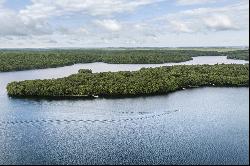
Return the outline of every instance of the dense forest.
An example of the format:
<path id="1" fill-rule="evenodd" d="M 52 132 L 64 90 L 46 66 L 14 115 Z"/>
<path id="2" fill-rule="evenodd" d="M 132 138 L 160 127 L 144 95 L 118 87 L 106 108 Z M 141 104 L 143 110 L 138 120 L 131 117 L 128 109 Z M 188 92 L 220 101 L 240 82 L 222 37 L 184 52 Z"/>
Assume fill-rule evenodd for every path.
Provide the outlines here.
<path id="1" fill-rule="evenodd" d="M 134 96 L 147 95 L 164 94 L 185 88 L 188 88 L 204 86 L 214 86 L 218 87 L 222 86 L 231 87 L 236 87 L 249 86 L 249 65 L 239 65 L 233 64 L 227 65 L 223 64 L 221 65 L 195 65 L 185 66 L 181 65 L 175 66 L 152 68 L 143 68 L 138 71 L 129 72 L 129 71 L 114 72 L 92 73 L 91 70 L 82 69 L 77 73 L 65 78 L 41 80 L 30 80 L 18 82 L 13 82 L 8 84 L 7 89 L 9 95 L 19 97 L 85 97 L 98 96 L 103 97 Z"/>
<path id="2" fill-rule="evenodd" d="M 138 50 L 130 49 L 120 50 L 98 49 L 79 49 L 69 50 L 55 49 L 53 50 L 0 50 L 0 72 L 13 71 L 47 68 L 65 66 L 80 63 L 102 62 L 116 64 L 156 64 L 174 62 L 182 62 L 192 60 L 192 57 L 201 56 L 221 56 L 219 55 L 227 56 L 234 59 L 242 59 L 249 60 L 249 50 L 243 50 L 227 52 L 210 51 L 188 50 L 162 50 L 158 49 L 150 50 Z"/>
<path id="3" fill-rule="evenodd" d="M 249 62 L 249 50 L 236 50 L 238 51 L 233 51 L 225 52 L 224 55 L 226 55 L 228 59 L 233 59 L 248 60 Z"/>

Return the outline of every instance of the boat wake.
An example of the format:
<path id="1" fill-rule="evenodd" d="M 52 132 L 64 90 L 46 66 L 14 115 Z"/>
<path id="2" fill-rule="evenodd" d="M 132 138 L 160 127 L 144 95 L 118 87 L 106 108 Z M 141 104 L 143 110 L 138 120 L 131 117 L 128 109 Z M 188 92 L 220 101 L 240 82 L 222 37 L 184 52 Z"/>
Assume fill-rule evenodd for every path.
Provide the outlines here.
<path id="1" fill-rule="evenodd" d="M 164 116 L 168 114 L 174 113 L 180 111 L 176 109 L 177 110 L 165 111 L 163 113 L 159 114 L 148 115 L 144 116 L 144 114 L 140 114 L 140 116 L 134 117 L 129 117 L 117 119 L 84 119 L 86 120 L 80 119 L 49 119 L 31 120 L 23 120 L 5 121 L 0 121 L 0 126 L 9 125 L 16 125 L 20 124 L 29 125 L 39 124 L 50 123 L 62 124 L 81 123 L 116 123 L 129 121 L 133 121 L 150 119 L 159 117 Z"/>

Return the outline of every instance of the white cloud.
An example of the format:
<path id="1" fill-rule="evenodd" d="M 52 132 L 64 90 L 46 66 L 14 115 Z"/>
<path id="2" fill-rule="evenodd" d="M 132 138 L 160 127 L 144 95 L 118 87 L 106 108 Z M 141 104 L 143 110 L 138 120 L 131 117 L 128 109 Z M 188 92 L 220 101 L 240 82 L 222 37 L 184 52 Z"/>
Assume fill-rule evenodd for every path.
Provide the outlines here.
<path id="1" fill-rule="evenodd" d="M 6 0 L 0 0 L 0 8 L 2 6 L 5 1 Z"/>
<path id="2" fill-rule="evenodd" d="M 185 33 L 190 33 L 194 31 L 190 29 L 187 24 L 183 22 L 177 21 L 171 20 L 173 21 L 170 21 L 171 26 L 172 26 L 174 31 L 178 33 L 182 32 Z"/>
<path id="3" fill-rule="evenodd" d="M 83 27 L 80 27 L 77 31 L 80 33 L 85 33 L 85 34 L 89 33 L 89 31 Z"/>
<path id="4" fill-rule="evenodd" d="M 134 25 L 134 28 L 138 30 L 144 30 L 146 27 L 146 25 L 141 23 L 138 23 Z"/>
<path id="5" fill-rule="evenodd" d="M 235 4 L 222 7 L 204 8 L 199 8 L 181 11 L 176 13 L 172 13 L 165 16 L 157 20 L 160 21 L 167 21 L 169 30 L 181 32 L 203 32 L 207 33 L 209 31 L 219 31 L 240 30 L 249 29 L 249 2 L 243 1 Z"/>
<path id="6" fill-rule="evenodd" d="M 233 23 L 231 19 L 226 15 L 215 15 L 208 17 L 204 18 L 205 26 L 206 24 L 207 28 L 217 31 L 230 30 L 236 30 L 238 29 Z"/>
<path id="7" fill-rule="evenodd" d="M 249 2 L 245 0 L 239 0 L 239 2 L 229 3 L 221 7 L 214 7 L 194 8 L 198 6 L 175 6 L 178 12 L 174 13 L 169 11 L 153 12 L 152 9 L 161 8 L 165 8 L 153 4 L 164 0 L 94 0 L 31 0 L 31 3 L 21 10 L 17 10 L 4 8 L 4 1 L 0 0 L 0 47 L 4 47 L 8 46 L 15 47 L 63 47 L 114 46 L 168 46 L 193 45 L 203 45 L 216 43 L 223 44 L 247 43 L 248 39 L 249 17 Z M 175 0 L 180 5 L 190 5 L 211 3 L 218 0 Z M 135 11 L 142 6 L 146 7 L 142 10 Z M 171 0 L 166 0 L 163 4 L 167 4 Z M 127 13 L 129 17 L 124 18 Z M 143 12 L 148 12 L 145 16 Z"/>
<path id="8" fill-rule="evenodd" d="M 194 5 L 198 4 L 213 3 L 217 1 L 215 0 L 177 0 L 177 4 L 180 5 Z"/>
<path id="9" fill-rule="evenodd" d="M 155 3 L 162 0 L 140 0 L 136 1 L 126 0 L 71 0 L 31 0 L 31 4 L 26 6 L 25 8 L 19 11 L 14 11 L 1 7 L 5 0 L 0 0 L 0 20 L 3 25 L 1 25 L 0 30 L 1 30 L 0 35 L 21 35 L 46 34 L 51 33 L 52 30 L 50 26 L 49 19 L 56 17 L 67 16 L 72 17 L 75 15 L 87 15 L 95 17 L 108 17 L 115 13 L 130 12 L 141 6 L 150 4 Z M 102 26 L 108 30 L 114 31 L 118 31 L 122 26 L 115 20 L 107 20 L 97 21 L 98 24 Z M 83 32 L 82 29 L 78 32 Z"/>
<path id="10" fill-rule="evenodd" d="M 102 20 L 95 20 L 94 22 L 98 25 L 106 29 L 106 30 L 113 31 L 118 31 L 120 30 L 122 26 L 115 20 L 109 19 L 106 19 Z"/>
<path id="11" fill-rule="evenodd" d="M 73 27 L 73 28 L 60 27 L 58 28 L 57 28 L 55 33 L 63 35 L 81 35 L 86 34 L 84 35 L 91 33 L 84 27 L 76 27 L 78 28 Z"/>
<path id="12" fill-rule="evenodd" d="M 58 13 L 53 5 L 47 5 L 40 3 L 36 3 L 30 6 L 27 6 L 26 9 L 21 10 L 18 14 L 26 24 L 27 23 L 34 21 L 42 21 L 47 19 L 48 18 L 52 16 L 56 16 Z"/>
<path id="13" fill-rule="evenodd" d="M 28 20 L 29 19 L 40 19 L 49 17 L 54 16 L 58 16 L 70 14 L 75 13 L 80 13 L 95 16 L 106 16 L 111 15 L 115 13 L 129 12 L 132 11 L 141 6 L 152 4 L 161 1 L 159 0 L 139 0 L 135 1 L 125 0 L 94 0 L 96 1 L 90 0 L 32 0 L 32 4 L 28 6 L 24 9 L 20 11 L 20 14 Z"/>
<path id="14" fill-rule="evenodd" d="M 26 23 L 25 22 L 17 13 L 11 10 L 7 9 L 0 8 L 0 20 L 1 24 L 0 29 L 0 36 L 5 36 L 10 35 L 14 36 L 33 35 L 38 35 L 47 34 L 51 33 L 49 25 L 44 22 L 39 22 L 35 21 Z"/>

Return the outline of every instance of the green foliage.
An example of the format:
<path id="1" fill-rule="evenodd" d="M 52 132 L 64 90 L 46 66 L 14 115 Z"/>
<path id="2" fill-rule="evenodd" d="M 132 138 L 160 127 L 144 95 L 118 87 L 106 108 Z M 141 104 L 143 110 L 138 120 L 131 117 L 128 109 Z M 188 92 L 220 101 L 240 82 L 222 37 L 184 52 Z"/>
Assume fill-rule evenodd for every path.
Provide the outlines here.
<path id="1" fill-rule="evenodd" d="M 225 52 L 224 55 L 227 56 L 228 59 L 233 59 L 248 60 L 249 62 L 249 50 L 240 50 L 236 51 L 233 51 Z"/>
<path id="2" fill-rule="evenodd" d="M 103 62 L 107 63 L 118 64 L 157 64 L 175 62 L 182 62 L 192 60 L 192 57 L 199 56 L 215 56 L 226 55 L 222 52 L 212 51 L 185 50 L 162 50 L 158 49 L 150 50 L 138 50 L 134 49 L 120 50 L 98 49 L 94 50 L 82 49 L 76 49 L 74 50 L 0 50 L 0 72 L 34 69 L 49 68 L 63 66 L 71 65 L 79 63 Z M 248 51 L 235 51 L 227 53 L 229 58 L 245 59 L 249 59 Z"/>
<path id="3" fill-rule="evenodd" d="M 184 65 L 166 67 L 152 68 L 144 68 L 138 71 L 128 72 L 130 71 L 118 72 L 105 72 L 101 73 L 79 72 L 78 74 L 74 74 L 68 77 L 56 79 L 38 80 L 15 82 L 8 84 L 7 89 L 9 96 L 20 96 L 25 97 L 29 96 L 46 97 L 59 97 L 92 96 L 96 95 L 105 97 L 128 96 L 148 95 L 159 94 L 164 94 L 184 88 L 188 88 L 204 86 L 228 86 L 232 87 L 249 86 L 249 65 L 238 65 L 234 64 L 228 65 L 223 64 L 221 65 L 200 65 L 182 66 Z"/>
<path id="4" fill-rule="evenodd" d="M 78 73 L 92 73 L 92 70 L 90 69 L 82 69 L 78 70 Z"/>

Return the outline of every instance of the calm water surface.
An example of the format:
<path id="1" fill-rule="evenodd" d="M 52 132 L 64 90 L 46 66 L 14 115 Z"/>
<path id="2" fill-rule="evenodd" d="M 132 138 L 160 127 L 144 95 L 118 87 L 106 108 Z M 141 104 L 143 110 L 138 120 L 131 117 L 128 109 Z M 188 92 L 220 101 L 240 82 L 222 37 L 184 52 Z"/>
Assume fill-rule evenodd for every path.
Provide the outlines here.
<path id="1" fill-rule="evenodd" d="M 12 99 L 7 97 L 5 89 L 7 82 L 18 80 L 52 78 L 62 77 L 75 73 L 81 68 L 89 68 L 95 72 L 127 70 L 137 70 L 143 67 L 154 67 L 162 65 L 110 65 L 103 63 L 91 63 L 53 69 L 34 70 L 17 72 L 0 73 L 0 164 L 249 164 L 249 148 L 249 88 L 201 88 L 176 92 L 168 95 L 120 99 L 72 100 L 62 100 L 58 101 L 22 99 Z M 192 61 L 179 64 L 247 63 L 246 61 L 228 60 L 224 57 L 197 57 Z"/>

